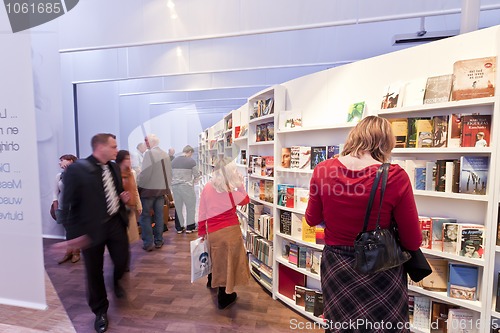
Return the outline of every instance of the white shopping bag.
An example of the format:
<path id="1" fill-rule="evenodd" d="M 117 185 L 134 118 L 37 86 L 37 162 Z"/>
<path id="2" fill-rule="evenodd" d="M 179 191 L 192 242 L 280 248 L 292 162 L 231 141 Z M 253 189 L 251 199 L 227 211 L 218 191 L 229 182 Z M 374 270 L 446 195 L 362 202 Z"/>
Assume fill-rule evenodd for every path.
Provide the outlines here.
<path id="1" fill-rule="evenodd" d="M 202 238 L 199 238 L 190 242 L 191 258 L 191 283 L 211 273 L 211 261 L 208 249 L 208 242 Z"/>

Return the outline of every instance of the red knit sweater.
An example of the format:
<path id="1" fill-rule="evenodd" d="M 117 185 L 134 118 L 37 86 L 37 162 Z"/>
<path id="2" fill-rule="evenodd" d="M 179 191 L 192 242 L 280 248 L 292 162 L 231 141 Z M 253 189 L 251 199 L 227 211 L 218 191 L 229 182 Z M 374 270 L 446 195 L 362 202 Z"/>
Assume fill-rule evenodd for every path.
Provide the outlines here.
<path id="1" fill-rule="evenodd" d="M 357 171 L 349 170 L 337 159 L 331 159 L 320 163 L 314 170 L 310 185 L 310 192 L 308 205 L 305 216 L 307 222 L 311 227 L 325 221 L 325 243 L 329 245 L 343 245 L 352 246 L 358 233 L 362 231 L 364 218 L 372 185 L 374 181 L 376 172 L 380 164 L 372 165 Z M 409 178 L 406 172 L 397 165 L 390 165 L 389 174 L 380 216 L 380 228 L 387 228 L 393 215 L 398 226 L 401 243 L 404 247 L 410 250 L 416 250 L 421 246 L 422 236 L 418 220 L 418 215 Z M 379 210 L 380 198 L 380 185 L 376 194 L 367 230 L 373 230 L 376 225 L 377 214 Z"/>
<path id="2" fill-rule="evenodd" d="M 208 225 L 208 232 L 210 233 L 226 227 L 239 224 L 238 218 L 236 214 L 236 206 L 232 205 L 229 194 L 228 192 L 219 193 L 213 188 L 211 181 L 205 185 L 202 191 L 199 204 L 199 213 L 198 232 L 199 236 L 206 235 L 205 221 Z M 243 186 L 240 186 L 237 190 L 232 192 L 232 194 L 235 205 L 244 205 L 249 202 L 249 198 Z"/>

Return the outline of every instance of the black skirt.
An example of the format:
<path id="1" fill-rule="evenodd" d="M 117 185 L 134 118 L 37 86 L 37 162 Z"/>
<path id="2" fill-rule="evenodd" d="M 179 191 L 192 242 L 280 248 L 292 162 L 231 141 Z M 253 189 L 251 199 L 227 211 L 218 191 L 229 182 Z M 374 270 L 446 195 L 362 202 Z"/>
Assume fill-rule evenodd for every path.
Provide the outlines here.
<path id="1" fill-rule="evenodd" d="M 326 332 L 409 332 L 408 292 L 406 275 L 401 266 L 385 271 L 370 275 L 359 274 L 353 269 L 354 263 L 354 248 L 347 246 L 335 246 L 325 245 L 321 265 L 321 280 L 323 295 Z"/>

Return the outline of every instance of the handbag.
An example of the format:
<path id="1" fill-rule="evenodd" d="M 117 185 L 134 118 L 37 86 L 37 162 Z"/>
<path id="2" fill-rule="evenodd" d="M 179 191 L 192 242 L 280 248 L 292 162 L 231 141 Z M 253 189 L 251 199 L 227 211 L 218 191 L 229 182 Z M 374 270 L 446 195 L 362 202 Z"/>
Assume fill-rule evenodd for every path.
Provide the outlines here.
<path id="1" fill-rule="evenodd" d="M 354 242 L 355 256 L 354 268 L 358 273 L 365 274 L 372 274 L 399 266 L 406 262 L 410 259 L 410 254 L 399 245 L 395 228 L 397 227 L 392 221 L 389 228 L 385 229 L 380 228 L 379 222 L 383 199 L 387 182 L 389 165 L 388 163 L 384 163 L 378 169 L 374 183 L 371 190 L 364 221 L 363 231 L 358 234 Z M 380 203 L 376 226 L 375 230 L 367 231 L 368 222 L 370 217 L 374 199 L 380 180 L 382 177 Z"/>
<path id="2" fill-rule="evenodd" d="M 191 283 L 211 273 L 211 260 L 207 241 L 203 241 L 201 237 L 190 242 L 191 258 Z"/>

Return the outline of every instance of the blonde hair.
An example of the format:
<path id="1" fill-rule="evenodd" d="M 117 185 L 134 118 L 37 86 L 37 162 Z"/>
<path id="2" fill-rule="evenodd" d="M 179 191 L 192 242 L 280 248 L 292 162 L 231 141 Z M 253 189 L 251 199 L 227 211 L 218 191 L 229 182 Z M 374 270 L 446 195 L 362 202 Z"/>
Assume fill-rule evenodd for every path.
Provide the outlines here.
<path id="1" fill-rule="evenodd" d="M 225 158 L 216 163 L 214 171 L 214 175 L 211 181 L 213 186 L 216 191 L 220 193 L 224 192 L 228 192 L 228 186 L 231 191 L 241 186 L 242 185 L 237 169 L 236 165 L 232 159 Z"/>
<path id="2" fill-rule="evenodd" d="M 366 152 L 369 152 L 374 159 L 380 162 L 385 162 L 389 160 L 391 152 L 394 147 L 396 142 L 391 126 L 390 122 L 386 119 L 376 116 L 367 116 L 358 123 L 350 132 L 345 143 L 341 156 L 346 156 L 350 154 L 355 157 L 359 157 Z"/>

